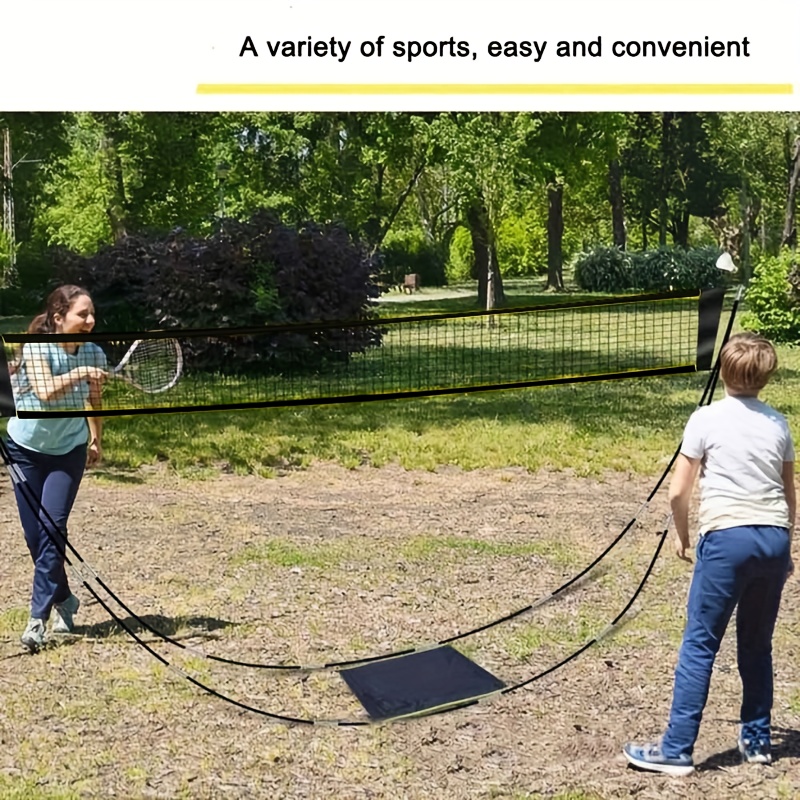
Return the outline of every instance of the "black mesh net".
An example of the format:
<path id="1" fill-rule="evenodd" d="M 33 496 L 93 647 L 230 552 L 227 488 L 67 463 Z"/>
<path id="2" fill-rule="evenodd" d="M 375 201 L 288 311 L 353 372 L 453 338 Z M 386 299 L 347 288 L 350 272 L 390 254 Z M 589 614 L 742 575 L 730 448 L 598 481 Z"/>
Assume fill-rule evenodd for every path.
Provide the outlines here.
<path id="1" fill-rule="evenodd" d="M 721 292 L 710 313 L 700 293 L 625 297 L 593 302 L 553 304 L 495 311 L 240 329 L 186 330 L 123 334 L 92 333 L 80 336 L 4 335 L 7 366 L 0 370 L 0 397 L 4 414 L 30 417 L 128 414 L 299 405 L 433 395 L 674 372 L 691 372 L 711 366 L 703 352 L 713 351 L 721 305 Z M 48 355 L 68 339 L 79 346 L 71 368 L 88 370 L 107 364 L 109 376 L 102 387 L 102 409 L 86 409 L 85 393 L 61 387 L 57 371 L 64 368 L 63 359 Z"/>

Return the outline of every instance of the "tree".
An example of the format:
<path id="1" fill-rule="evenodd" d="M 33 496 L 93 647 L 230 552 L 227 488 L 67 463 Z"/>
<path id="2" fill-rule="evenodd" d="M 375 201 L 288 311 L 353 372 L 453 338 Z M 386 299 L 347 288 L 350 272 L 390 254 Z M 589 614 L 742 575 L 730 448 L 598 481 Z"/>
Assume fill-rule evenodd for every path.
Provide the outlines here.
<path id="1" fill-rule="evenodd" d="M 797 245 L 797 232 L 795 218 L 795 210 L 800 180 L 800 135 L 794 141 L 791 155 L 785 218 L 781 241 L 781 245 L 787 245 L 794 249 Z"/>
<path id="2" fill-rule="evenodd" d="M 505 302 L 502 274 L 502 265 L 498 263 L 496 233 L 498 222 L 515 197 L 524 196 L 529 180 L 522 152 L 529 129 L 538 125 L 530 114 L 490 113 L 473 114 L 449 113 L 440 115 L 433 125 L 437 160 L 447 166 L 448 187 L 456 196 L 461 215 L 470 231 L 475 258 L 474 276 L 478 281 L 478 296 L 481 306 L 491 309 Z"/>
<path id="3" fill-rule="evenodd" d="M 622 161 L 628 189 L 628 201 L 640 223 L 642 249 L 647 250 L 652 233 L 657 234 L 659 246 L 666 246 L 668 235 L 674 244 L 686 248 L 689 244 L 691 217 L 711 218 L 721 213 L 726 193 L 736 186 L 736 177 L 715 146 L 719 139 L 720 115 L 714 113 L 680 112 L 647 113 L 636 114 L 622 152 Z"/>
<path id="4" fill-rule="evenodd" d="M 611 207 L 612 217 L 613 244 L 621 250 L 625 250 L 627 245 L 627 236 L 625 220 L 624 198 L 622 187 L 622 167 L 618 157 L 614 157 L 609 161 L 608 170 L 609 202 Z"/>
<path id="5" fill-rule="evenodd" d="M 537 125 L 529 131 L 525 144 L 525 163 L 532 176 L 544 184 L 548 199 L 548 258 L 547 287 L 559 291 L 564 289 L 563 276 L 565 217 L 565 197 L 576 198 L 582 186 L 594 186 L 599 194 L 603 191 L 601 176 L 605 177 L 606 171 L 601 165 L 607 165 L 615 150 L 612 143 L 621 120 L 617 115 L 606 116 L 587 113 L 546 113 L 536 115 Z"/>
<path id="6" fill-rule="evenodd" d="M 298 213 L 319 220 L 338 220 L 374 250 L 381 244 L 414 190 L 428 163 L 430 152 L 428 115 L 393 113 L 374 114 L 343 113 L 325 114 L 298 114 L 293 117 L 294 130 L 304 138 L 300 166 L 301 180 L 298 195 Z"/>
<path id="7" fill-rule="evenodd" d="M 2 169 L 0 173 L 0 193 L 2 197 L 2 222 L 0 226 L 0 268 L 5 263 L 0 286 L 15 283 L 17 278 L 17 260 L 21 270 L 26 271 L 30 251 L 39 249 L 42 243 L 36 241 L 36 217 L 40 202 L 47 168 L 66 148 L 62 114 L 26 113 L 0 114 L 0 151 L 2 155 Z"/>
<path id="8" fill-rule="evenodd" d="M 721 246 L 730 251 L 741 265 L 745 282 L 749 280 L 752 272 L 750 260 L 751 242 L 757 242 L 762 254 L 777 254 L 781 243 L 786 209 L 783 204 L 787 189 L 787 175 L 791 175 L 790 160 L 794 116 L 775 112 L 723 113 L 720 117 L 720 125 L 712 132 L 712 145 L 725 172 L 733 177 L 723 197 L 720 212 L 711 221 Z"/>

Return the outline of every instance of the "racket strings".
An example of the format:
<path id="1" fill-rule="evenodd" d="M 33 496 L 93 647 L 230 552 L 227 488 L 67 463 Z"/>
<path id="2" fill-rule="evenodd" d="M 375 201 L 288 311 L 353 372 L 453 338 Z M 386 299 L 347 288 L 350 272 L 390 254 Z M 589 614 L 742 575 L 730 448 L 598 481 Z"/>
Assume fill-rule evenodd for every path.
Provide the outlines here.
<path id="1" fill-rule="evenodd" d="M 175 342 L 168 339 L 151 339 L 139 341 L 133 349 L 126 363 L 120 370 L 121 376 L 142 389 L 149 392 L 157 392 L 169 387 L 174 383 L 180 372 L 180 358 Z"/>

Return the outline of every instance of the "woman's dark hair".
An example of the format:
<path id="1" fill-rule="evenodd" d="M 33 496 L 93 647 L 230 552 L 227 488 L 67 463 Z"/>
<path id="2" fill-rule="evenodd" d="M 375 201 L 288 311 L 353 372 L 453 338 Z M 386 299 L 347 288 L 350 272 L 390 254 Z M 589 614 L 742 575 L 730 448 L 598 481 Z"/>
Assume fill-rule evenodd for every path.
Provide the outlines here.
<path id="1" fill-rule="evenodd" d="M 47 298 L 45 311 L 36 316 L 29 325 L 27 330 L 27 334 L 47 334 L 56 332 L 54 317 L 57 314 L 65 316 L 76 298 L 82 296 L 90 296 L 86 290 L 76 285 L 64 285 L 53 290 Z M 9 371 L 12 375 L 19 369 L 22 358 L 22 344 L 15 354 L 14 360 L 9 363 Z"/>
<path id="2" fill-rule="evenodd" d="M 65 316 L 76 298 L 83 295 L 90 296 L 86 290 L 76 285 L 63 285 L 51 292 L 47 299 L 45 311 L 36 316 L 29 325 L 27 332 L 31 334 L 47 334 L 56 332 L 54 317 L 57 314 Z"/>

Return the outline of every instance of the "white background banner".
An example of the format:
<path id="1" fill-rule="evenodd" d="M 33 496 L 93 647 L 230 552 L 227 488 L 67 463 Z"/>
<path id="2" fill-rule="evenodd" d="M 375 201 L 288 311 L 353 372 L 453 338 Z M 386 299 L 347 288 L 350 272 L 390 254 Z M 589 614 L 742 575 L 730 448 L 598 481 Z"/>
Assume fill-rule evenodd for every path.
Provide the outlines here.
<path id="1" fill-rule="evenodd" d="M 455 0 L 293 0 L 289 2 L 225 0 L 5 0 L 2 5 L 0 110 L 156 110 L 297 109 L 408 110 L 430 109 L 603 110 L 799 110 L 800 50 L 795 39 L 800 26 L 800 4 L 793 0 L 763 0 L 750 9 L 717 0 L 592 0 L 459 2 Z"/>

